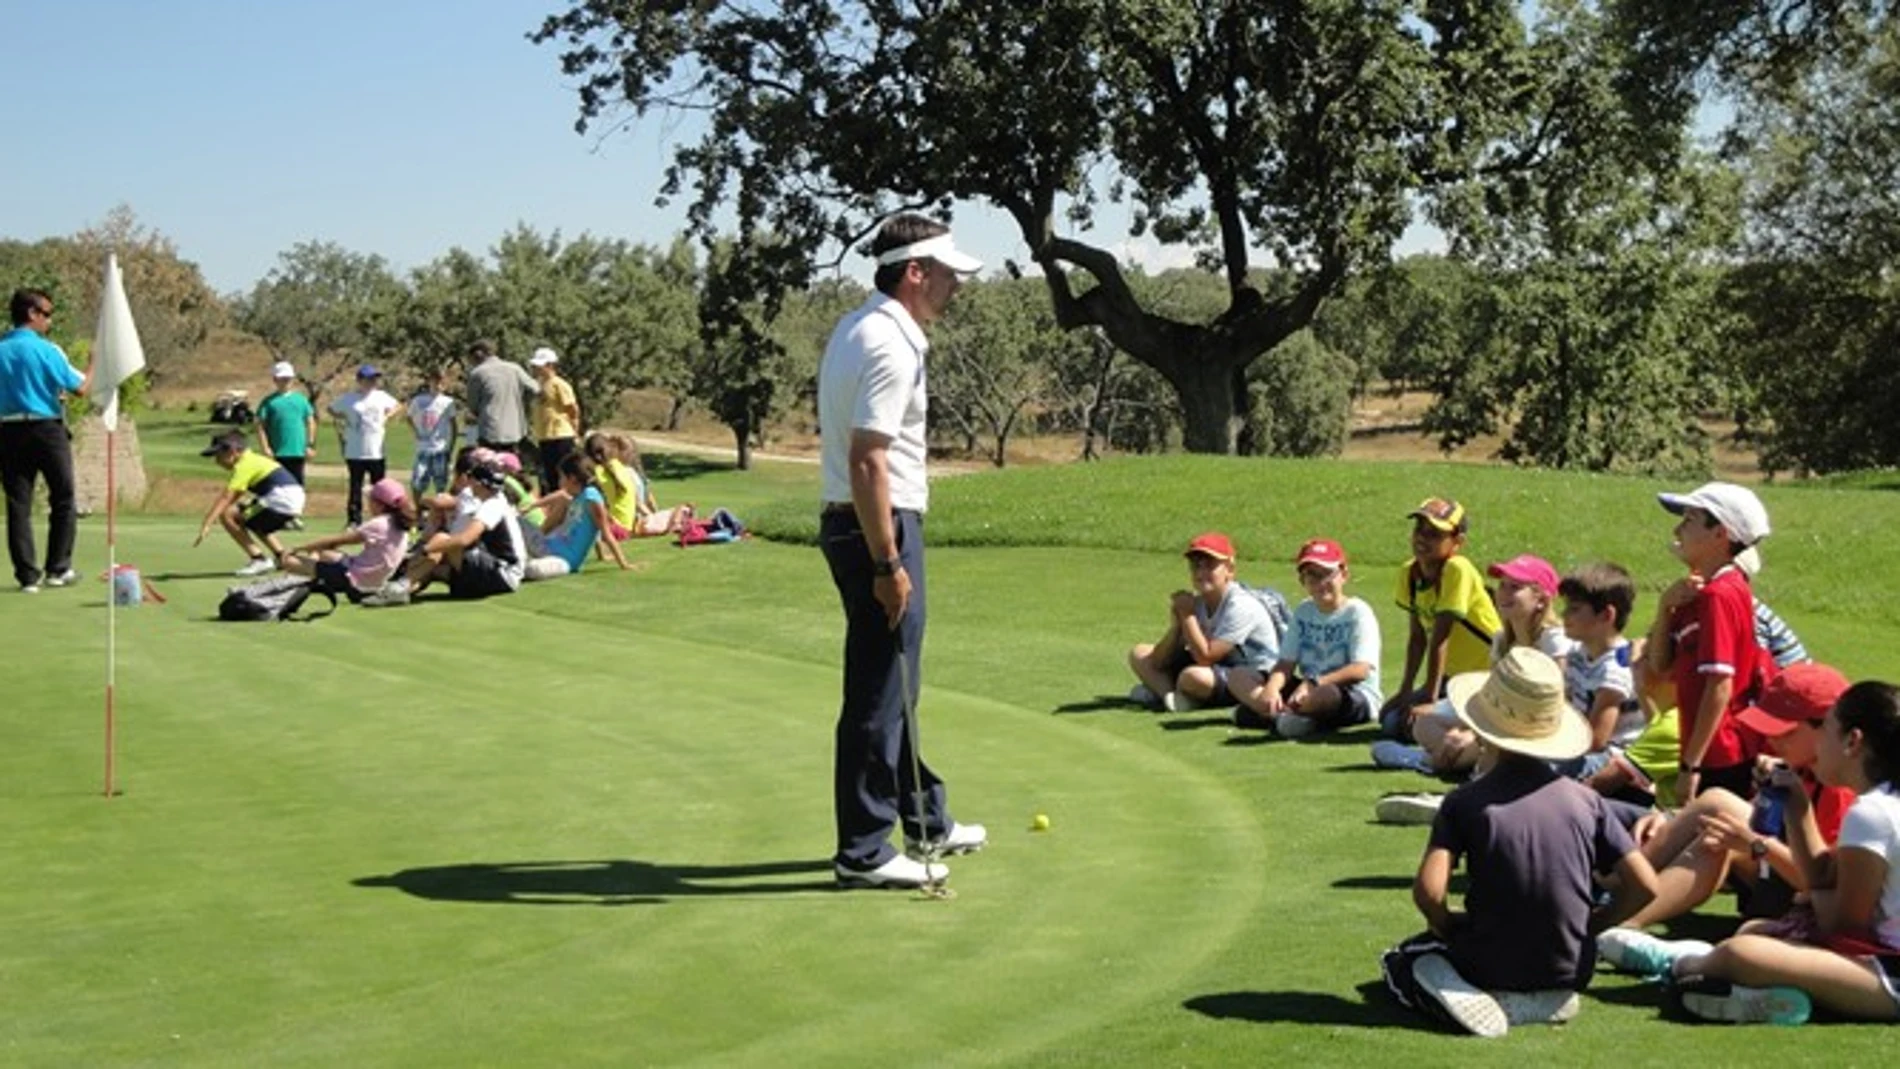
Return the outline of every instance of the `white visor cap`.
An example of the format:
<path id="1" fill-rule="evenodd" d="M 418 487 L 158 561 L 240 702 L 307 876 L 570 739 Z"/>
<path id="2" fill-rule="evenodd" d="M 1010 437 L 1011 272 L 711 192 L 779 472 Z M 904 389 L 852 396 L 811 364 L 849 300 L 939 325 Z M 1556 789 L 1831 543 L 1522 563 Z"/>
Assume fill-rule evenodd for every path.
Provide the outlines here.
<path id="1" fill-rule="evenodd" d="M 974 274 L 982 268 L 982 262 L 958 250 L 950 233 L 946 233 L 888 250 L 877 257 L 879 267 L 899 264 L 912 260 L 930 259 L 942 264 L 958 274 Z"/>

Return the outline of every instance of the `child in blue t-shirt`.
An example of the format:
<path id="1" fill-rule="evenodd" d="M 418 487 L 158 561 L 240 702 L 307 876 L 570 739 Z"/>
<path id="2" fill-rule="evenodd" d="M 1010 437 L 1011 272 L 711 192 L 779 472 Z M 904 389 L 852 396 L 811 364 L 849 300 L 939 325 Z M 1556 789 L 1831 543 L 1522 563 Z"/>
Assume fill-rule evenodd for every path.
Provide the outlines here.
<path id="1" fill-rule="evenodd" d="M 581 570 L 591 549 L 610 556 L 623 571 L 631 567 L 611 532 L 611 523 L 605 498 L 594 482 L 593 463 L 582 453 L 572 453 L 563 457 L 558 467 L 560 489 L 532 503 L 535 508 L 545 509 L 544 533 L 545 551 L 529 564 L 528 578 L 541 579 L 575 573 Z"/>
<path id="2" fill-rule="evenodd" d="M 1229 694 L 1229 670 L 1245 666 L 1263 672 L 1278 659 L 1284 608 L 1276 593 L 1253 591 L 1235 580 L 1235 550 L 1229 537 L 1215 531 L 1195 537 L 1185 552 L 1193 590 L 1176 590 L 1170 597 L 1170 623 L 1158 642 L 1138 644 L 1129 651 L 1128 664 L 1140 681 L 1130 693 L 1130 701 L 1178 713 Z M 1281 606 L 1278 620 L 1266 596 L 1270 594 L 1273 603 Z"/>
<path id="3" fill-rule="evenodd" d="M 1303 545 L 1295 558 L 1300 581 L 1309 596 L 1296 607 L 1282 643 L 1279 660 L 1265 676 L 1256 669 L 1243 667 L 1232 670 L 1229 689 L 1241 705 L 1234 711 L 1237 726 L 1270 728 L 1285 739 L 1370 721 L 1382 698 L 1379 681 L 1381 641 L 1376 618 L 1367 602 L 1344 594 L 1349 571 L 1344 550 L 1336 541 L 1314 538 Z"/>

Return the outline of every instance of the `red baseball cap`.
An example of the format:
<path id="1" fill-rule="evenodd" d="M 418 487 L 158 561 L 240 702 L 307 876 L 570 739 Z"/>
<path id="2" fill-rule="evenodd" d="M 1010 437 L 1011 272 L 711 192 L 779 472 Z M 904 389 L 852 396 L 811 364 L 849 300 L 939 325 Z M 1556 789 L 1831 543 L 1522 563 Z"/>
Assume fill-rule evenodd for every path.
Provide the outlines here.
<path id="1" fill-rule="evenodd" d="M 1183 556 L 1192 556 L 1197 554 L 1206 555 L 1225 562 L 1235 561 L 1236 555 L 1232 542 L 1226 535 L 1216 532 L 1207 532 L 1198 536 L 1191 541 Z"/>
<path id="2" fill-rule="evenodd" d="M 1784 735 L 1800 724 L 1822 720 L 1850 685 L 1844 675 L 1832 667 L 1812 662 L 1793 665 L 1785 669 L 1766 685 L 1754 704 L 1737 714 L 1738 721 L 1757 733 L 1770 738 Z"/>
<path id="3" fill-rule="evenodd" d="M 1312 539 L 1302 545 L 1296 556 L 1296 568 L 1311 564 L 1317 565 L 1329 570 L 1336 570 L 1346 564 L 1346 555 L 1339 543 L 1326 539 Z"/>
<path id="4" fill-rule="evenodd" d="M 1523 554 L 1504 562 L 1491 564 L 1488 570 L 1489 575 L 1495 578 L 1507 578 L 1522 584 L 1535 586 L 1544 591 L 1547 597 L 1556 597 L 1561 579 L 1552 565 L 1542 558 L 1528 554 Z"/>

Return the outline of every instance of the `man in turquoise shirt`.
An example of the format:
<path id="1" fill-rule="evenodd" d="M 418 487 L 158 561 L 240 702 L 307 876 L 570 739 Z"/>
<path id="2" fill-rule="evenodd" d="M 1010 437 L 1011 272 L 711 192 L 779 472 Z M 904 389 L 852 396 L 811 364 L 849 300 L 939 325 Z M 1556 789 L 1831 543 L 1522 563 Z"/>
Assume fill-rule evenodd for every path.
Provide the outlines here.
<path id="1" fill-rule="evenodd" d="M 51 297 L 41 289 L 16 289 L 10 303 L 11 331 L 0 338 L 0 483 L 4 483 L 9 553 L 17 582 L 25 593 L 39 593 L 42 581 L 49 586 L 69 586 L 79 578 L 71 566 L 77 518 L 70 436 L 63 420 L 62 394 L 84 391 L 91 377 L 74 369 L 60 348 L 45 338 L 55 310 Z M 49 531 L 44 570 L 39 565 L 30 521 L 36 480 L 45 479 L 49 498 Z"/>
<path id="2" fill-rule="evenodd" d="M 305 481 L 305 462 L 314 451 L 316 421 L 315 412 L 306 396 L 293 388 L 297 373 L 289 362 L 277 362 L 272 369 L 275 391 L 262 401 L 256 411 L 261 452 L 272 457 L 302 485 Z"/>

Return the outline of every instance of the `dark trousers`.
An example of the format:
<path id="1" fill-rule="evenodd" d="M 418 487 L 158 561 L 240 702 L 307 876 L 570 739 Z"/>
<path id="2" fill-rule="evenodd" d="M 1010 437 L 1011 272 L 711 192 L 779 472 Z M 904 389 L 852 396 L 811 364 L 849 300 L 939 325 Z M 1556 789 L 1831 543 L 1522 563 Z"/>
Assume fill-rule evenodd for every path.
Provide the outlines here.
<path id="1" fill-rule="evenodd" d="M 70 570 L 76 534 L 77 518 L 70 437 L 63 421 L 53 419 L 0 423 L 0 483 L 4 483 L 9 553 L 16 581 L 25 587 L 42 579 L 30 520 L 36 479 L 45 478 L 49 497 L 49 525 L 44 574 L 58 576 Z"/>
<path id="2" fill-rule="evenodd" d="M 913 709 L 918 694 L 926 612 L 922 515 L 913 511 L 895 512 L 899 553 L 912 585 L 908 612 L 894 632 L 873 594 L 873 563 L 854 512 L 828 509 L 821 518 L 821 545 L 846 615 L 842 706 L 835 734 L 834 799 L 838 846 L 835 862 L 859 870 L 878 867 L 897 853 L 889 841 L 892 828 L 901 822 L 907 838 L 939 838 L 951 826 L 943 782 L 918 758 L 923 794 L 923 827 L 917 824 L 916 784 L 905 717 L 905 667 Z"/>
<path id="3" fill-rule="evenodd" d="M 301 485 L 305 484 L 305 476 L 306 456 L 302 455 L 295 456 L 274 456 L 275 460 Z"/>
<path id="4" fill-rule="evenodd" d="M 346 460 L 349 477 L 349 484 L 346 508 L 347 521 L 350 526 L 358 526 L 363 520 L 362 492 L 366 483 L 373 483 L 382 479 L 386 472 L 386 460 L 382 458 L 361 460 L 355 459 Z"/>
<path id="5" fill-rule="evenodd" d="M 563 438 L 543 439 L 538 442 L 538 457 L 541 475 L 541 493 L 550 494 L 560 486 L 559 467 L 564 458 L 574 453 L 577 441 L 571 437 Z"/>

